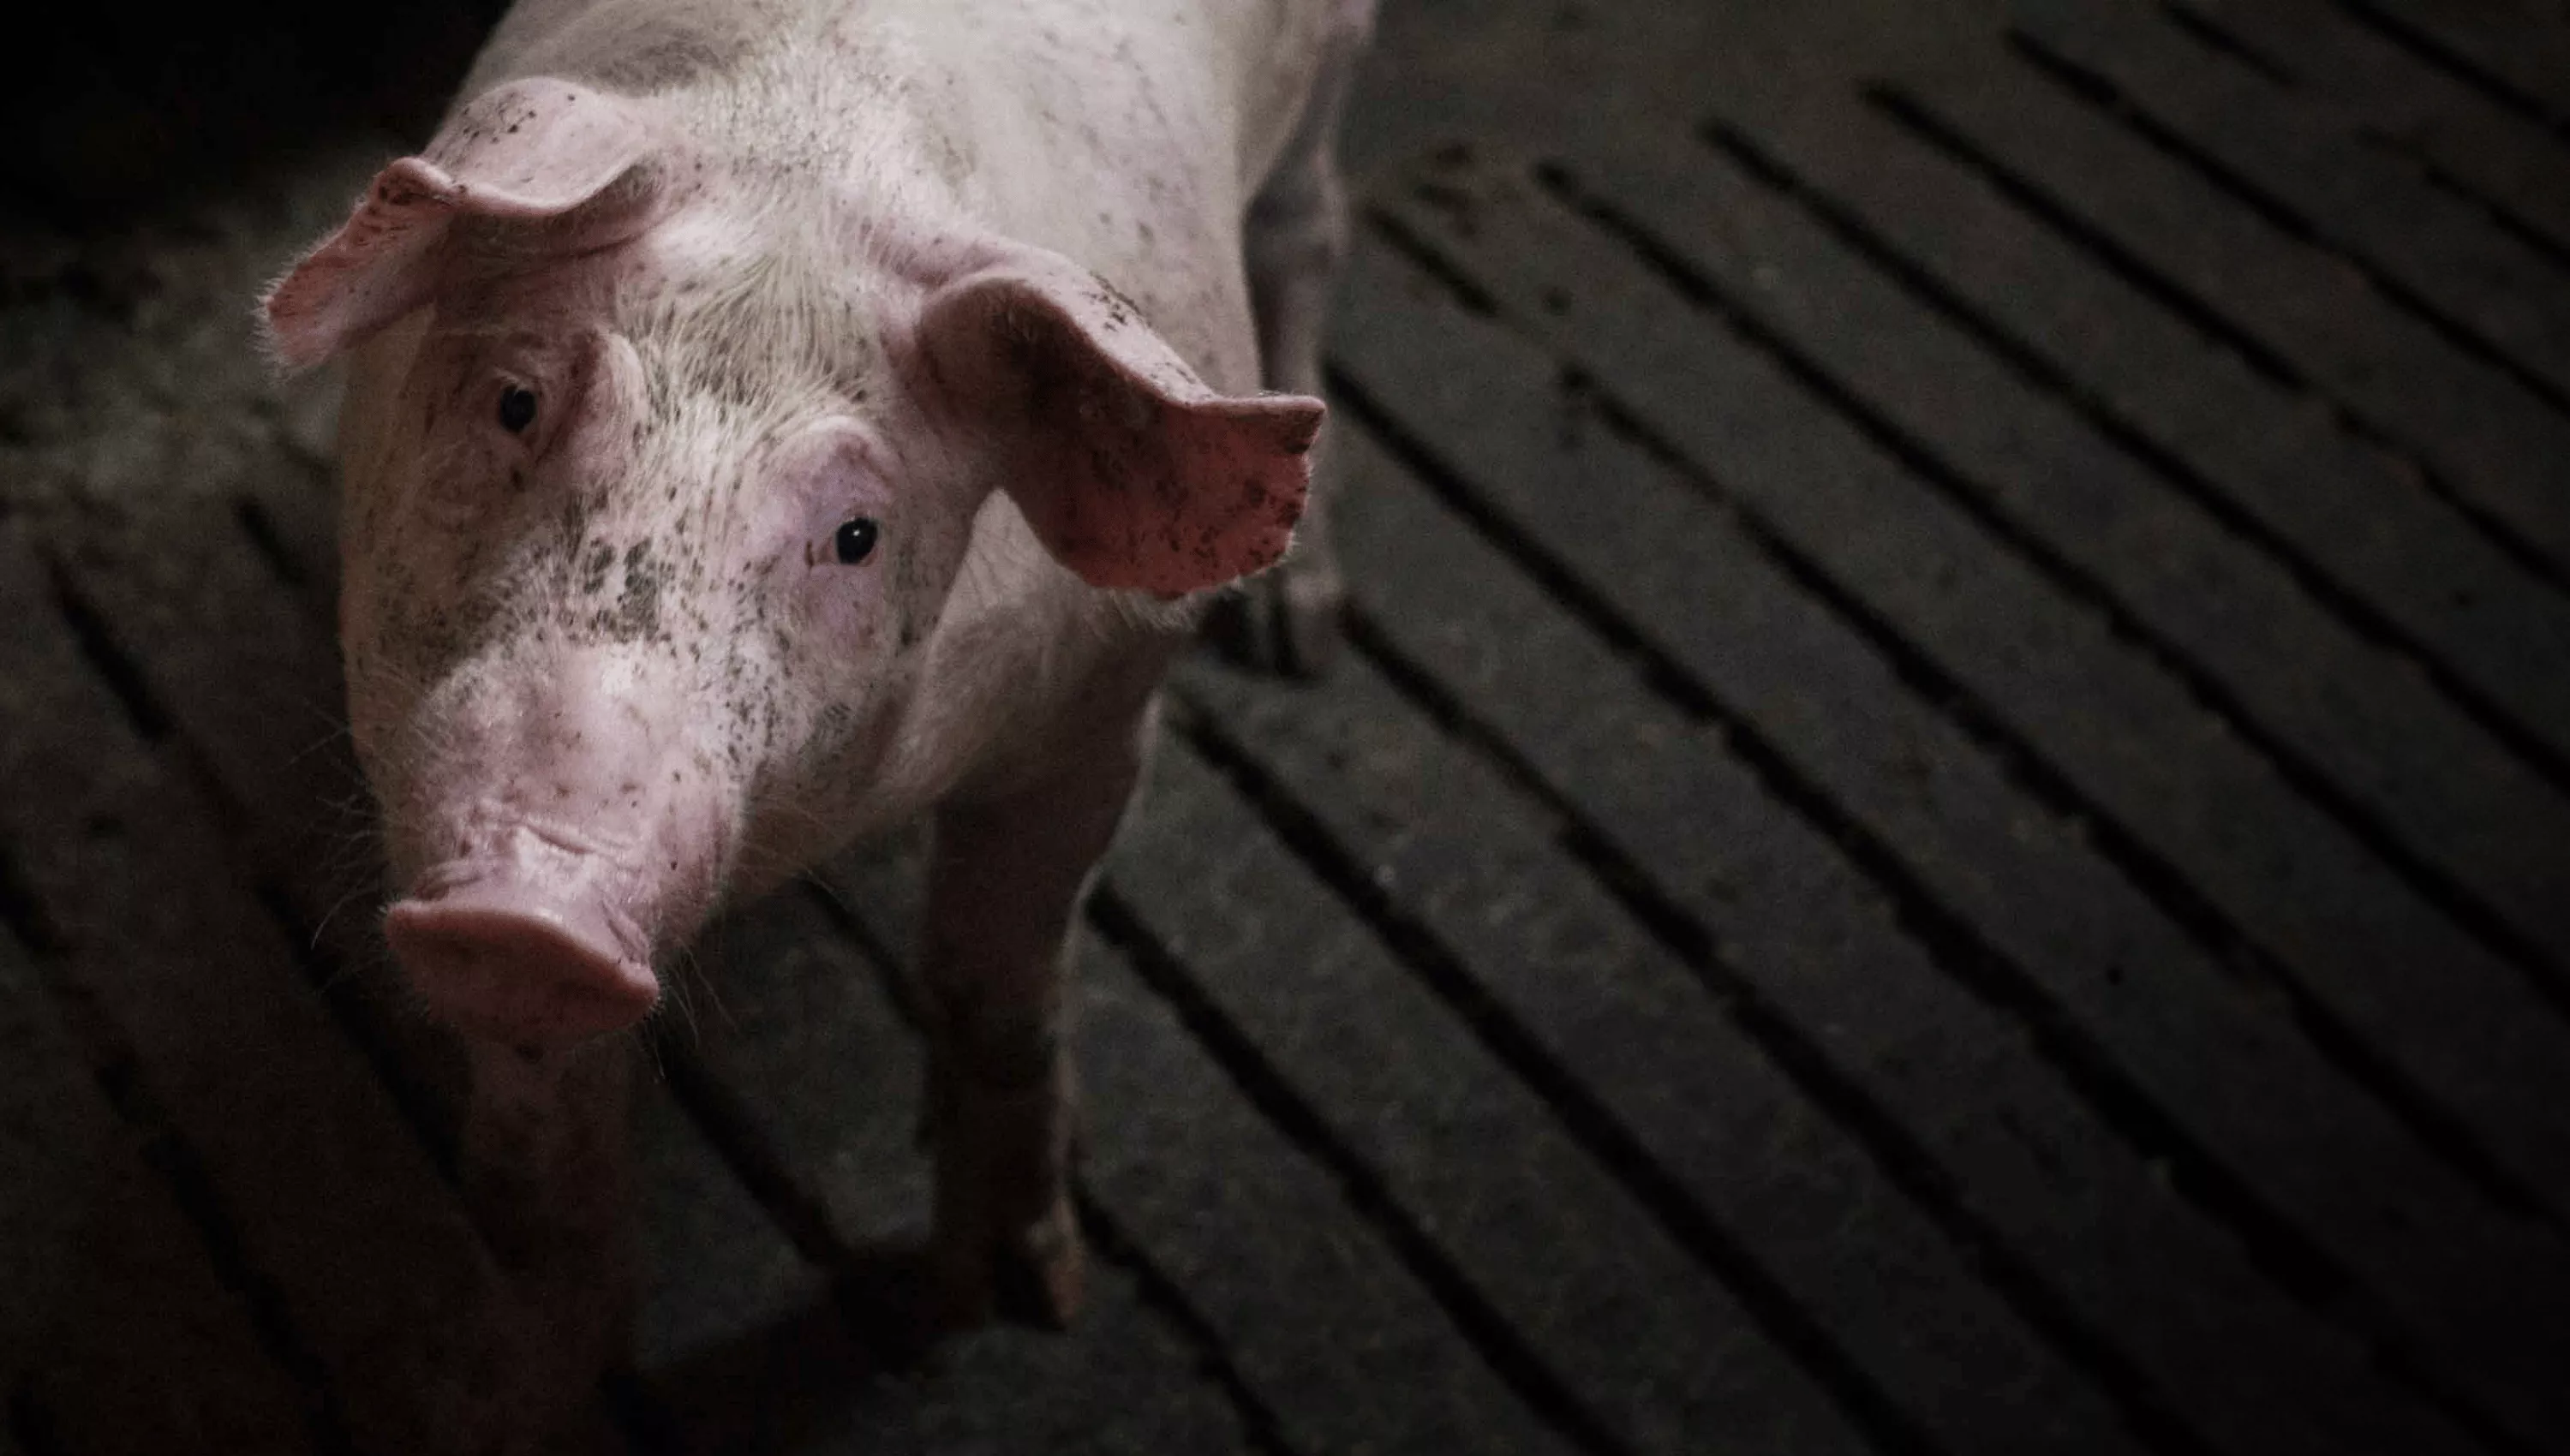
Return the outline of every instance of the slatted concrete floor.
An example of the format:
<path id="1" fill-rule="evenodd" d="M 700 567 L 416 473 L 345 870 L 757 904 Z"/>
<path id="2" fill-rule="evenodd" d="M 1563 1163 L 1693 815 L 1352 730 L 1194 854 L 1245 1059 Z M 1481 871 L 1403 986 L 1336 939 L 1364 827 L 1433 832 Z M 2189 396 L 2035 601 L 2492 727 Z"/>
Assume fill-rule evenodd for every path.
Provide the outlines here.
<path id="1" fill-rule="evenodd" d="M 721 927 L 642 1113 L 648 1292 L 634 1374 L 601 1400 L 605 1442 L 637 1450 L 2536 1453 L 2570 1449 L 2570 16 L 2537 0 L 2120 0 L 1683 7 L 1393 1 L 1349 147 L 1366 202 L 1332 345 L 1355 650 L 1324 685 L 1290 688 L 1188 663 L 1148 794 L 1088 917 L 1080 1046 L 1090 1117 L 1080 1208 L 1101 1258 L 1091 1310 L 1071 1335 L 994 1330 L 903 1369 L 868 1354 L 878 1253 L 918 1234 L 926 1173 L 911 1140 L 920 1055 L 892 975 L 916 888 L 900 846 L 857 857 Z M 0 1047 L 1 1447 L 51 1453 L 442 1450 L 430 1371 L 470 1362 L 502 1282 L 450 1182 L 436 1047 L 371 985 L 355 786 L 333 733 L 325 398 L 269 384 L 246 346 L 244 298 L 292 243 L 322 227 L 389 143 L 351 135 L 110 235 L 11 224 L 0 418 Z"/>

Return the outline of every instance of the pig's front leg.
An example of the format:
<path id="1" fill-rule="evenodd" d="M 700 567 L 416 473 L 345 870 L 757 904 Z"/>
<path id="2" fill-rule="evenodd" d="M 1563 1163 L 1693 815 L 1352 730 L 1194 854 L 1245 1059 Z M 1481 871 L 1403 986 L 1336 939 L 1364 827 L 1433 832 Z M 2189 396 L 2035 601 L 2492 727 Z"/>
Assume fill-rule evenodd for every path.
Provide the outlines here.
<path id="1" fill-rule="evenodd" d="M 1146 723 L 1075 759 L 1077 767 L 1001 797 L 943 807 L 934 820 L 927 919 L 921 941 L 920 977 L 932 1038 L 928 1118 L 937 1161 L 933 1269 L 943 1323 L 968 1328 L 999 1314 L 1058 1327 L 1074 1315 L 1082 1293 L 1084 1258 L 1067 1188 L 1075 1112 L 1067 963 L 1072 921 L 1138 780 Z"/>
<path id="2" fill-rule="evenodd" d="M 1322 393 L 1321 345 L 1334 275 L 1348 243 L 1348 204 L 1336 155 L 1338 123 L 1364 37 L 1361 6 L 1350 6 L 1352 28 L 1332 42 L 1296 132 L 1272 175 L 1263 182 L 1244 221 L 1244 260 L 1258 332 L 1263 385 L 1270 390 L 1316 396 Z M 1269 671 L 1311 677 L 1326 668 L 1341 644 L 1345 586 L 1331 539 L 1332 504 L 1340 479 L 1333 430 L 1325 430 L 1314 453 L 1310 495 L 1289 555 L 1221 606 L 1213 628 L 1229 652 Z"/>
<path id="3" fill-rule="evenodd" d="M 552 1452 L 593 1448 L 601 1378 L 628 1350 L 634 1292 L 628 1116 L 635 1047 L 611 1041 L 570 1050 L 532 1053 L 480 1042 L 468 1050 L 471 1085 L 459 1153 L 467 1203 L 519 1300 L 497 1389 L 481 1393 L 496 1429 L 490 1450 Z"/>

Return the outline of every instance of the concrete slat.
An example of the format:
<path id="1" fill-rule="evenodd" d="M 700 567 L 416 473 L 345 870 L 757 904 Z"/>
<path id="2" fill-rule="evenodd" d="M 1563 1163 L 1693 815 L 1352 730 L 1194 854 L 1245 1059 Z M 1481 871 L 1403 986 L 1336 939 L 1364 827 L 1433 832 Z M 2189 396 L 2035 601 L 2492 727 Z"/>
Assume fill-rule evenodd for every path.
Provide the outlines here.
<path id="1" fill-rule="evenodd" d="M 2155 1158 L 2085 1104 L 2019 1025 L 1959 984 L 1917 937 L 1925 932 L 1818 827 L 1769 795 L 1725 746 L 1725 734 L 1650 696 L 1647 677 L 1585 631 L 1363 438 L 1352 435 L 1340 540 L 1368 614 L 1401 653 L 1431 673 L 1705 927 L 1726 959 L 1786 1017 L 1809 1030 L 1837 1069 L 1896 1122 L 1955 1201 L 2059 1306 L 2060 1316 L 2115 1352 L 2141 1386 L 2219 1448 L 2251 1453 L 2357 1450 L 2376 1436 L 2404 1451 L 2470 1450 L 2425 1407 L 2369 1376 L 2366 1349 L 2272 1286 L 2229 1235 L 2175 1197 Z M 1601 469 L 1648 470 L 1647 463 L 1596 438 L 1563 431 L 1546 450 L 1553 458 L 1591 457 Z M 1553 477 L 1562 491 L 1579 490 L 1580 476 Z"/>
<path id="2" fill-rule="evenodd" d="M 2408 154 L 2541 234 L 2555 248 L 2570 249 L 2570 152 L 2537 126 L 2392 43 L 2327 0 L 2185 0 L 2177 12 L 2208 26 L 2309 90 L 2325 95 L 2345 111 L 2350 126 L 2374 143 Z"/>
<path id="3" fill-rule="evenodd" d="M 2557 462 L 2570 448 L 2570 421 L 2372 293 L 2353 272 L 2322 265 L 2323 255 L 2269 225 L 2138 137 L 2021 67 L 1988 66 L 1964 73 L 1904 74 L 1897 90 L 1994 164 L 2171 281 L 2356 415 L 2438 471 L 2457 494 L 2510 530 L 2558 573 L 2570 569 L 2570 504 L 2557 489 Z"/>
<path id="4" fill-rule="evenodd" d="M 2533 4 L 2458 4 L 2443 0 L 2360 0 L 2346 7 L 2387 37 L 2442 66 L 2471 75 L 2475 83 L 2543 118 L 2555 133 L 2570 132 L 2570 18 Z"/>
<path id="5" fill-rule="evenodd" d="M 1083 1188 L 1181 1291 L 1217 1335 L 1238 1373 L 1274 1413 L 1285 1442 L 1295 1450 L 1557 1451 L 1568 1449 L 1500 1380 L 1331 1179 L 1269 1124 L 1122 955 L 1084 932 L 1078 960 L 1077 1038 L 1085 1146 L 1078 1174 Z M 829 881 L 883 944 L 897 943 L 922 900 L 915 863 L 903 857 L 867 856 L 833 863 Z"/>
<path id="6" fill-rule="evenodd" d="M 2365 845 L 2329 822 L 2150 660 L 2122 646 L 2093 612 L 2060 596 L 1948 503 L 1919 488 L 1898 462 L 1769 359 L 1714 330 L 1603 233 L 1580 225 L 1518 183 L 1495 176 L 1469 229 L 1420 202 L 1405 210 L 1554 346 L 1561 347 L 1730 493 L 1860 616 L 1883 622 L 2012 733 L 2093 812 L 2138 846 L 2289 971 L 2313 1000 L 2455 1112 L 2471 1118 L 2524 1182 L 2570 1209 L 2570 1115 L 2527 1105 L 2563 1079 L 2570 1030 L 2517 968 L 2487 951 Z M 1645 615 L 1678 632 L 1697 603 L 1672 578 Z M 1666 555 L 1627 569 L 1693 578 L 1688 562 Z M 2472 1024 L 2455 1023 L 2458 997 Z"/>
<path id="7" fill-rule="evenodd" d="M 2493 1270 L 2555 1270 L 2558 1247 L 2496 1213 L 2316 1056 L 2288 1021 L 2259 1011 L 2116 872 L 2070 840 L 2076 831 L 2008 785 L 1993 760 L 1894 679 L 1892 666 L 1794 583 L 1713 504 L 1659 470 L 1605 470 L 1561 458 L 1555 441 L 1566 423 L 1550 362 L 1494 329 L 1424 308 L 1375 250 L 1362 248 L 1341 314 L 1339 358 L 1399 348 L 1401 361 L 1369 388 L 1408 392 L 1402 414 L 1518 523 L 1645 629 L 1863 821 L 2024 972 L 2055 982 L 2052 992 L 2198 1137 L 2464 1350 L 2481 1343 L 2489 1327 L 2463 1309 L 2459 1289 L 2525 1291 Z M 1572 253 L 1577 265 L 1548 283 L 1587 310 L 1579 326 L 1616 343 L 1619 362 L 1602 359 L 1657 421 L 1771 510 L 1827 510 L 1828 527 L 1797 528 L 1808 549 L 1836 552 L 1872 536 L 1894 554 L 1874 553 L 1873 567 L 1915 568 L 1933 539 L 1884 534 L 1898 499 L 1875 497 L 1859 510 L 1842 495 L 1876 471 L 1860 458 L 1822 454 L 1828 426 L 1743 436 L 1740 412 L 1761 386 L 1743 374 L 1724 380 L 1645 349 L 1653 339 L 1695 347 L 1672 300 L 1600 313 L 1592 286 L 1614 263 Z M 2523 1112 L 2484 1081 L 2490 1048 L 2553 1033 L 2540 1017 L 2497 1026 L 2452 1073 L 2508 1118 Z M 1468 249 L 1505 248 L 1498 209 L 1482 208 Z M 2518 1061 L 2537 1087 L 2558 1061 Z M 1948 569 L 1933 578 L 1948 592 L 1971 585 Z M 2491 1358 L 2522 1358 L 2524 1346 L 2500 1343 Z M 2456 1260 L 2444 1274 L 2427 1274 L 2420 1260 Z M 2428 1015 L 2447 1018 L 2463 1007 L 2442 998 Z M 1902 600 L 1906 626 L 1922 609 Z M 2527 1394 L 2496 1376 L 2511 1400 Z"/>
<path id="8" fill-rule="evenodd" d="M 166 1180 L 151 1169 L 139 1132 L 119 1120 L 73 1037 L 49 1005 L 38 970 L 15 939 L 0 931 L 0 1405 L 21 1389 L 50 1441 L 83 1456 L 145 1456 L 196 1448 L 290 1456 L 317 1450 L 313 1408 L 265 1348 L 238 1289 L 224 1285 L 200 1230 L 192 1229 Z"/>
<path id="9" fill-rule="evenodd" d="M 1206 995 L 1437 1243 L 1481 1296 L 1596 1420 L 1637 1451 L 1695 1451 L 1710 1430 L 1762 1451 L 1861 1450 L 1867 1445 L 1818 1385 L 1565 1135 L 1553 1113 L 1478 1044 L 1463 1024 L 1342 910 L 1204 763 L 1175 749 L 1156 756 L 1141 811 L 1127 827 L 1109 867 L 1110 881 Z"/>
<path id="10" fill-rule="evenodd" d="M 2037 393 L 1715 156 L 1642 163 L 1628 157 L 1579 165 L 1581 179 L 1852 398 L 1913 439 L 2029 544 L 2018 553 L 2049 557 L 2079 590 L 2093 590 L 2157 638 L 2154 645 L 2226 698 L 2231 713 L 2296 761 L 2297 786 L 2339 802 L 2366 836 L 2393 846 L 2570 965 L 2570 907 L 2557 888 L 2570 880 L 2570 799 L 2440 698 L 2406 663 L 2356 638 L 2268 561 L 2053 400 Z"/>
<path id="11" fill-rule="evenodd" d="M 2032 51 L 2113 88 L 2125 105 L 2220 168 L 2330 247 L 2378 274 L 2377 286 L 2463 331 L 2512 369 L 2532 377 L 2558 408 L 2570 384 L 2570 277 L 2532 247 L 2390 158 L 2364 149 L 2326 112 L 2176 28 L 2160 12 L 2122 0 L 2064 5 L 2057 0 L 2017 0 L 2010 10 L 2017 33 Z"/>
<path id="12" fill-rule="evenodd" d="M 1342 663 L 1326 685 L 1285 691 L 1200 664 L 1181 677 L 1184 700 L 1202 706 L 1415 919 L 1452 951 L 1477 985 L 1720 1231 L 1904 1417 L 1935 1442 L 1953 1450 L 2138 1450 L 2108 1405 L 2002 1305 L 1944 1237 L 1740 1025 L 1731 1006 L 1629 918 L 1557 844 L 1557 828 L 1398 698 L 1362 660 Z"/>
<path id="13" fill-rule="evenodd" d="M 867 1356 L 849 1330 L 824 1270 L 801 1257 L 663 1085 L 650 1085 L 640 1098 L 634 1127 L 642 1300 L 633 1356 L 643 1390 L 623 1414 L 641 1449 L 655 1451 L 743 1451 L 825 1453 L 905 1449 L 902 1443 L 861 1446 L 845 1430 L 853 1406 L 883 1397 Z"/>
<path id="14" fill-rule="evenodd" d="M 2008 728 L 2097 812 L 2294 974 L 2305 993 L 2455 1113 L 2471 1118 L 2523 1181 L 2570 1208 L 2570 1111 L 2531 1106 L 2564 1078 L 2570 1031 L 2518 970 L 2484 950 L 2365 848 L 2319 815 L 2166 674 L 2116 641 L 2097 616 L 2051 590 L 1951 506 L 1918 488 L 1896 462 L 1769 360 L 1714 331 L 1610 241 L 1508 182 L 1496 181 L 1469 233 L 1414 205 L 1409 212 L 1536 328 L 1578 360 L 1738 500 L 1863 615 L 1885 623 Z M 1684 594 L 1697 572 L 1681 554 L 1628 563 L 1623 580 L 1665 579 L 1641 615 L 1681 634 L 1704 600 Z"/>
<path id="15" fill-rule="evenodd" d="M 1897 263 L 2062 382 L 2060 388 L 2193 474 L 2336 588 L 2337 601 L 2372 609 L 2471 696 L 2539 742 L 2555 762 L 2570 757 L 2570 602 L 2373 450 L 2349 437 L 2303 396 L 2261 374 L 1970 177 L 1864 109 L 1847 104 L 1760 105 L 1728 135 L 1803 204 Z"/>
<path id="16" fill-rule="evenodd" d="M 699 1060 L 749 1117 L 760 1141 L 807 1197 L 826 1209 L 837 1246 L 860 1255 L 895 1256 L 917 1249 L 929 1202 L 926 1162 L 915 1138 L 922 1059 L 917 1039 L 895 1014 L 871 966 L 831 926 L 806 892 L 790 891 L 727 921 L 698 949 L 687 992 Z M 1243 1442 L 1219 1391 L 1201 1376 L 1177 1332 L 1146 1306 L 1128 1274 L 1100 1265 L 1079 1327 L 1063 1337 L 1010 1328 L 975 1332 L 941 1353 L 931 1379 L 874 1378 L 833 1417 L 841 1447 L 850 1451 L 939 1449 L 944 1442 L 1001 1450 L 1237 1450 Z M 893 1312 L 859 1308 L 861 1321 Z"/>

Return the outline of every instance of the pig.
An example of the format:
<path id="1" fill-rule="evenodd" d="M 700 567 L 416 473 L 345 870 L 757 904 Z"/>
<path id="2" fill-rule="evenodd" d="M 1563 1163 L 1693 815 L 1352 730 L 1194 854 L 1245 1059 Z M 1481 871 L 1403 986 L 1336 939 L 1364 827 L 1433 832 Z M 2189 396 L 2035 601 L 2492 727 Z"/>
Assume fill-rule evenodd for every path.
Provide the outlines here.
<path id="1" fill-rule="evenodd" d="M 599 1141 L 621 1076 L 608 1051 L 667 1002 L 670 965 L 718 907 L 757 896 L 846 844 L 924 819 L 932 848 L 916 974 L 929 1024 L 936 1179 L 930 1269 L 950 1327 L 991 1318 L 1004 1290 L 1034 1318 L 1066 1320 L 1079 1301 L 1083 1261 L 1065 1188 L 1073 1086 L 1064 1043 L 1066 937 L 1143 770 L 1161 678 L 1217 595 L 1234 590 L 1286 665 L 1326 656 L 1341 588 L 1314 530 L 1320 320 L 1347 224 L 1333 138 L 1371 0 L 526 0 L 502 20 L 431 145 L 382 169 L 343 225 L 294 263 L 262 301 L 271 352 L 289 370 L 343 359 L 340 634 L 355 751 L 378 805 L 391 896 L 382 930 L 410 988 L 474 1048 L 466 1161 L 521 1199 L 551 1178 L 588 1205 L 620 1177 Z"/>

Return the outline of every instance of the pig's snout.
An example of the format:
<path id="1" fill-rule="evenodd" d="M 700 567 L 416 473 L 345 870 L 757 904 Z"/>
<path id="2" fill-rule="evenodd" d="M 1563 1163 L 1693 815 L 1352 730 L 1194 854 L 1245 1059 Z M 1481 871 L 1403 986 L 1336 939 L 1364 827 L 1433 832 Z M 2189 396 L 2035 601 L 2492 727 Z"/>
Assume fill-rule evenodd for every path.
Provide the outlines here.
<path id="1" fill-rule="evenodd" d="M 414 986 L 440 1018 L 469 1034 L 525 1046 L 564 1046 L 633 1025 L 649 1012 L 657 998 L 658 986 L 640 936 L 612 907 L 592 897 L 549 895 L 531 886 L 485 883 L 395 904 L 384 920 L 387 939 Z"/>
<path id="2" fill-rule="evenodd" d="M 386 938 L 412 987 L 435 1016 L 469 1035 L 526 1047 L 564 1046 L 634 1025 L 657 1002 L 654 954 L 689 939 L 717 900 L 735 835 L 733 795 L 710 777 L 688 733 L 688 698 L 661 660 L 611 648 L 532 653 L 457 671 L 402 727 L 402 737 L 440 748 L 432 761 L 386 764 L 388 848 L 401 897 L 383 921 Z"/>

